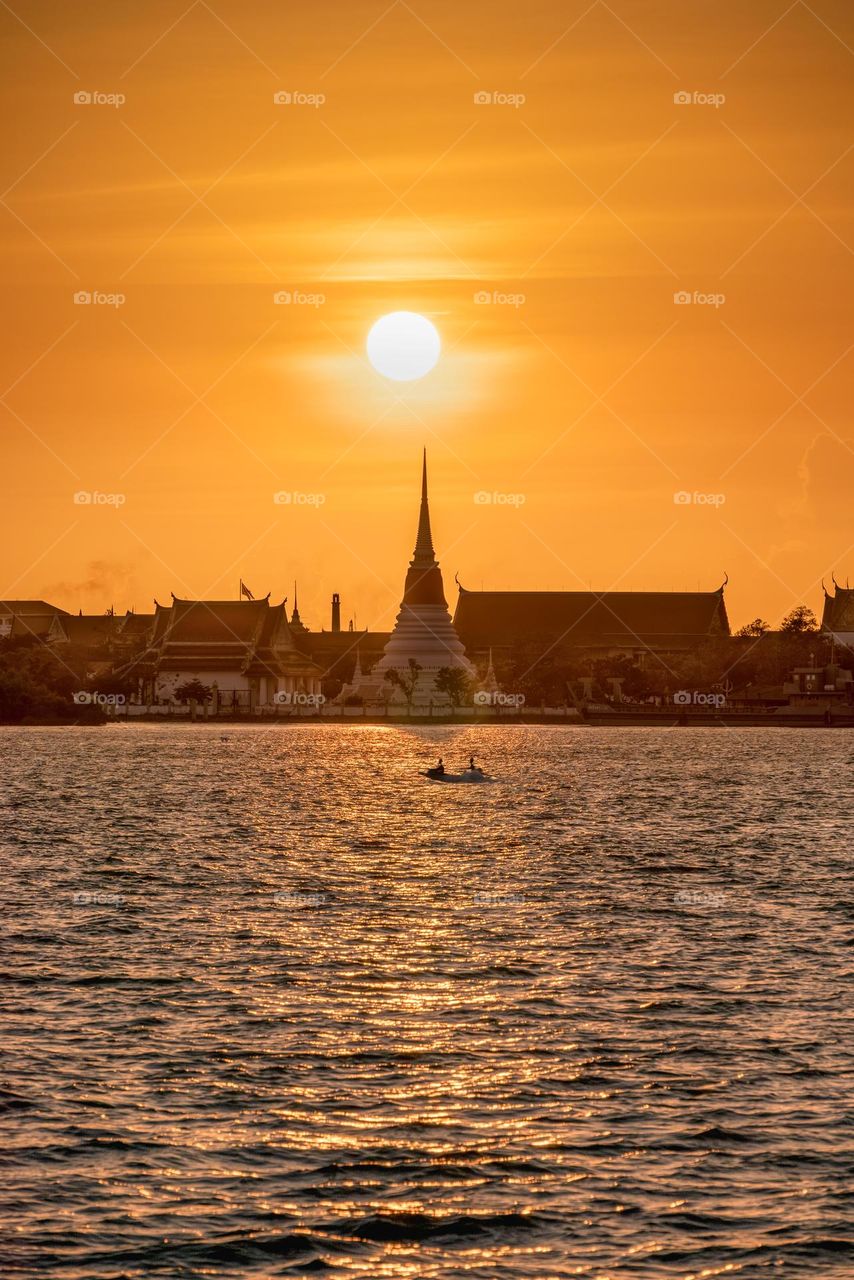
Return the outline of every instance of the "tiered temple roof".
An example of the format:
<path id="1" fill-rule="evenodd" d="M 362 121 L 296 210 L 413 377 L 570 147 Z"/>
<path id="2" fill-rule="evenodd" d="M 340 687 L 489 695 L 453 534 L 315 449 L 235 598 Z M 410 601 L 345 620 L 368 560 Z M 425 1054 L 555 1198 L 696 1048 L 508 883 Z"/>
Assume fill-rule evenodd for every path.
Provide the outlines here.
<path id="1" fill-rule="evenodd" d="M 317 667 L 296 648 L 285 611 L 285 601 L 271 606 L 268 596 L 258 600 L 195 601 L 179 599 L 173 595 L 170 607 L 157 603 L 148 649 L 132 667 L 134 671 L 184 670 L 196 673 L 230 671 L 243 675 L 276 677 L 291 674 L 320 676 Z"/>
<path id="2" fill-rule="evenodd" d="M 840 642 L 847 645 L 854 645 L 854 588 L 842 587 L 833 579 L 834 592 L 832 596 L 824 589 L 824 606 L 821 626 L 823 631 L 833 635 Z"/>
<path id="3" fill-rule="evenodd" d="M 121 630 L 124 619 L 110 614 L 98 614 L 96 615 L 71 615 L 58 617 L 55 632 L 51 637 L 52 643 L 65 643 L 92 650 L 102 649 L 106 650 Z"/>
<path id="4" fill-rule="evenodd" d="M 710 592 L 555 592 L 469 591 L 460 586 L 454 625 L 470 656 L 532 642 L 561 643 L 578 647 L 605 650 L 672 652 L 691 649 L 711 637 L 731 634 L 722 589 Z"/>
<path id="5" fill-rule="evenodd" d="M 8 639 L 36 638 L 47 641 L 57 618 L 69 616 L 66 611 L 41 600 L 0 600 L 0 637 Z"/>

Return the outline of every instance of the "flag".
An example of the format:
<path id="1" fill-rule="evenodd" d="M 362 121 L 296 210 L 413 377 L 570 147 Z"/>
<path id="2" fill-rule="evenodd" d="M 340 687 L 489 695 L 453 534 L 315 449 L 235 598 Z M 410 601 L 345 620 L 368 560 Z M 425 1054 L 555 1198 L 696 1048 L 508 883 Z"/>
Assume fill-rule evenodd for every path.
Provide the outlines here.
<path id="1" fill-rule="evenodd" d="M 250 600 L 254 600 L 254 595 L 241 579 L 240 582 L 240 595 Z"/>

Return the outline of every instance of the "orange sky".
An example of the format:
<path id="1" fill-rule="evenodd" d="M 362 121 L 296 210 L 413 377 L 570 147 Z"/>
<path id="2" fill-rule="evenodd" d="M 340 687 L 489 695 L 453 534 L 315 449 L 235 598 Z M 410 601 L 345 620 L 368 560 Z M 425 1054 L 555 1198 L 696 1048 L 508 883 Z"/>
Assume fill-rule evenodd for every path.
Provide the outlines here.
<path id="1" fill-rule="evenodd" d="M 854 428 L 851 423 L 852 72 L 854 11 L 848 1 L 636 0 L 531 4 L 356 0 L 275 6 L 248 0 L 12 4 L 0 10 L 7 65 L 3 113 L 14 125 L 5 151 L 1 224 L 6 332 L 2 352 L 4 454 L 0 598 L 46 598 L 69 609 L 151 608 L 152 596 L 234 596 L 241 575 L 257 594 L 288 595 L 299 578 L 301 614 L 311 627 L 327 626 L 331 591 L 360 626 L 391 626 L 415 532 L 420 445 L 429 448 L 434 533 L 452 605 L 454 570 L 469 588 L 714 589 L 729 571 L 728 605 L 735 626 L 759 613 L 774 622 L 800 601 L 820 609 L 820 576 L 854 577 Z M 431 316 L 446 348 L 438 369 L 418 383 L 390 384 L 370 370 L 363 355 L 366 330 L 382 312 L 406 308 Z M 125 296 L 122 304 L 75 305 L 75 291 Z M 324 297 L 321 304 L 274 305 L 279 290 Z M 77 491 L 122 495 L 122 503 L 74 504 Z M 322 496 L 322 503 L 274 504 L 275 491 Z M 275 92 L 325 96 L 322 104 L 273 102 Z M 476 493 L 523 495 L 523 504 L 475 503 Z M 73 101 L 77 94 L 125 95 L 123 104 Z M 717 504 L 673 502 L 680 493 L 724 496 Z M 726 300 L 675 305 L 677 290 Z M 475 102 L 475 94 L 524 95 L 524 102 Z M 518 301 L 475 302 L 481 291 Z"/>

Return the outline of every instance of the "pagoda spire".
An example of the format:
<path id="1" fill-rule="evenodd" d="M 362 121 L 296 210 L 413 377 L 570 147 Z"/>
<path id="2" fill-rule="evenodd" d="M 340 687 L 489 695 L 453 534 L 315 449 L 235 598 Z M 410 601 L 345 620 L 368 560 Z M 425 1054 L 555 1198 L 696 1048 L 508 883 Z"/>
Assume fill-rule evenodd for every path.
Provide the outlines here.
<path id="1" fill-rule="evenodd" d="M 292 612 L 290 625 L 292 630 L 306 631 L 307 630 L 300 617 L 298 605 L 297 582 L 295 579 L 294 584 L 294 606 Z"/>
<path id="2" fill-rule="evenodd" d="M 432 539 L 430 523 L 427 479 L 426 446 L 423 450 L 422 473 L 421 500 L 418 529 L 413 559 L 413 563 L 426 564 L 435 564 L 435 554 Z"/>
<path id="3" fill-rule="evenodd" d="M 388 702 L 391 691 L 385 677 L 387 672 L 414 671 L 416 682 L 413 699 L 417 705 L 447 702 L 447 696 L 435 687 L 436 678 L 442 669 L 461 669 L 469 679 L 476 679 L 477 673 L 454 629 L 445 598 L 441 570 L 435 555 L 430 524 L 425 448 L 422 457 L 421 503 L 414 554 L 407 570 L 403 597 L 394 628 L 379 660 L 366 676 L 362 671 L 358 646 L 353 680 L 343 690 L 345 696 L 355 692 L 372 702 Z"/>
<path id="4" fill-rule="evenodd" d="M 423 451 L 421 501 L 417 536 L 413 556 L 407 573 L 403 603 L 408 606 L 434 604 L 446 609 L 441 573 L 434 551 L 430 525 L 427 482 L 426 447 Z"/>

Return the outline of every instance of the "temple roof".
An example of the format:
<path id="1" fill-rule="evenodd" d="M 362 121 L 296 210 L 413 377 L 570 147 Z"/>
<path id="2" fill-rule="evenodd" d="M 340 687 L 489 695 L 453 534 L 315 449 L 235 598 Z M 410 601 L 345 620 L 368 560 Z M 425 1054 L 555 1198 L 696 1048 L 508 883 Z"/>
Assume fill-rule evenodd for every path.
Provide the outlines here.
<path id="1" fill-rule="evenodd" d="M 13 613 L 20 616 L 49 614 L 67 616 L 67 611 L 42 600 L 0 600 L 0 612 L 7 613 Z"/>
<path id="2" fill-rule="evenodd" d="M 106 645 L 110 638 L 119 630 L 122 620 L 110 614 L 99 614 L 97 615 L 81 615 L 59 616 L 58 623 L 63 637 L 68 643 L 91 647 L 100 647 Z"/>
<path id="3" fill-rule="evenodd" d="M 62 610 L 43 601 L 10 601 L 0 601 L 0 617 L 4 620 L 0 632 L 4 638 L 20 639 L 33 638 L 48 640 L 58 627 L 59 620 L 70 616 Z"/>
<path id="4" fill-rule="evenodd" d="M 129 669 L 158 668 L 199 671 L 233 670 L 251 675 L 320 674 L 315 664 L 296 649 L 285 612 L 285 601 L 271 606 L 268 596 L 258 600 L 195 601 L 179 599 L 173 595 L 172 607 L 157 605 L 149 648 Z"/>
<path id="5" fill-rule="evenodd" d="M 152 628 L 155 618 L 155 614 L 127 612 L 121 620 L 120 630 L 121 634 L 126 636 L 143 634 Z"/>
<path id="6" fill-rule="evenodd" d="M 825 589 L 825 596 L 822 620 L 822 629 L 836 633 L 854 633 L 854 588 L 841 587 L 834 581 L 835 594 L 830 596 Z"/>
<path id="7" fill-rule="evenodd" d="M 271 606 L 266 598 L 252 601 L 200 601 L 182 600 L 174 597 L 165 637 L 166 644 L 221 644 L 237 646 L 259 641 L 263 629 L 270 635 L 270 623 L 284 618 L 284 605 Z"/>
<path id="8" fill-rule="evenodd" d="M 391 632 L 360 631 L 322 632 L 305 631 L 294 636 L 295 643 L 298 649 L 322 669 L 324 674 L 340 674 L 341 670 L 349 671 L 359 655 L 363 666 L 370 668 L 381 655 L 390 638 Z"/>
<path id="9" fill-rule="evenodd" d="M 722 590 L 711 592 L 474 592 L 461 589 L 453 622 L 460 637 L 469 651 L 543 638 L 563 638 L 571 645 L 635 641 L 655 647 L 665 640 L 688 642 L 716 634 L 730 634 Z"/>

